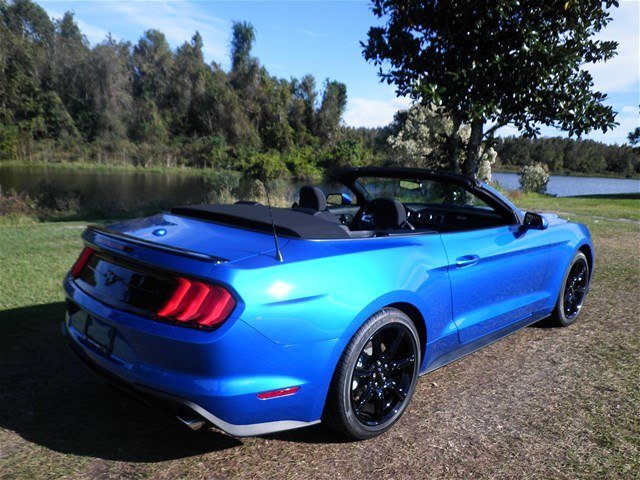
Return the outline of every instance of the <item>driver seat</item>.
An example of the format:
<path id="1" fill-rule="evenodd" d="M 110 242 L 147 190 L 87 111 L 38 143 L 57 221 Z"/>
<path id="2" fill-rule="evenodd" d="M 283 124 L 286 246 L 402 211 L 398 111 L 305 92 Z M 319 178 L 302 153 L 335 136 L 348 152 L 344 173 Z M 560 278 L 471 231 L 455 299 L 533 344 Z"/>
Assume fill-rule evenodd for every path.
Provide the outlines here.
<path id="1" fill-rule="evenodd" d="M 367 212 L 371 217 L 371 224 L 376 229 L 407 229 L 414 230 L 413 226 L 407 221 L 407 214 L 404 205 L 395 199 L 382 197 L 383 198 L 377 198 L 371 201 Z"/>

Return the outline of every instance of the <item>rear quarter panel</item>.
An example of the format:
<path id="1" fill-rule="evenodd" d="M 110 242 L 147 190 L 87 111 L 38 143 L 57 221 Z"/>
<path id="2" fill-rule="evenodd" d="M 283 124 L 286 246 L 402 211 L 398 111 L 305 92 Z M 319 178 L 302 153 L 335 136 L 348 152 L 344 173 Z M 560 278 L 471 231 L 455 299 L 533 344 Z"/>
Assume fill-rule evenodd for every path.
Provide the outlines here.
<path id="1" fill-rule="evenodd" d="M 337 339 L 336 348 L 338 355 L 362 323 L 371 315 L 387 305 L 404 302 L 415 306 L 426 321 L 427 337 L 429 345 L 458 335 L 452 319 L 450 287 L 447 272 L 448 262 L 439 234 L 425 234 L 411 236 L 329 241 L 291 240 L 283 250 L 284 262 L 277 262 L 272 255 L 262 255 L 234 264 L 217 266 L 211 273 L 216 279 L 233 286 L 245 307 L 240 318 L 275 343 L 285 345 L 316 342 Z"/>

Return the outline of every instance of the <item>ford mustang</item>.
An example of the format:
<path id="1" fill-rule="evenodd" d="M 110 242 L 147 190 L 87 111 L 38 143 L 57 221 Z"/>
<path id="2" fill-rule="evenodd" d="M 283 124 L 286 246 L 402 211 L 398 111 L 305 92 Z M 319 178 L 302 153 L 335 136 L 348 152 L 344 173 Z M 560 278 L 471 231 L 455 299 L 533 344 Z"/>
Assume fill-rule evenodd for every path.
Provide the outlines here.
<path id="1" fill-rule="evenodd" d="M 292 208 L 277 208 L 246 201 L 231 205 L 200 205 L 176 207 L 167 212 L 106 227 L 90 226 L 83 232 L 84 249 L 64 280 L 68 308 L 62 331 L 79 358 L 118 387 L 154 405 L 194 430 L 212 425 L 234 436 L 251 436 L 323 423 L 353 439 L 371 438 L 391 428 L 406 409 L 421 376 L 535 322 L 544 321 L 559 326 L 570 326 L 579 317 L 595 262 L 588 228 L 550 214 L 523 212 L 495 189 L 470 177 L 429 170 L 393 168 L 361 168 L 335 171 L 325 192 L 314 186 L 304 186 Z"/>

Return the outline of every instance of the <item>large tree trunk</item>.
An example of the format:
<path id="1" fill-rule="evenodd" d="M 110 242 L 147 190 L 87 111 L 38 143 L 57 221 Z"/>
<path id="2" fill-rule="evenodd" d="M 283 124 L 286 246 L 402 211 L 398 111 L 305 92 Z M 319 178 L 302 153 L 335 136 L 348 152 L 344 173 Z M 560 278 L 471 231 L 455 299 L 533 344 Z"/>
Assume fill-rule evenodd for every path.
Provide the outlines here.
<path id="1" fill-rule="evenodd" d="M 462 123 L 459 115 L 453 114 L 453 130 L 451 135 L 449 139 L 448 151 L 449 157 L 449 169 L 453 172 L 457 173 L 461 173 L 460 162 L 460 137 L 458 133 L 460 127 Z"/>
<path id="2" fill-rule="evenodd" d="M 464 166 L 464 174 L 475 177 L 477 173 L 480 159 L 480 151 L 483 134 L 484 121 L 481 119 L 474 119 L 471 124 L 471 133 L 468 145 L 467 146 L 467 157 Z"/>

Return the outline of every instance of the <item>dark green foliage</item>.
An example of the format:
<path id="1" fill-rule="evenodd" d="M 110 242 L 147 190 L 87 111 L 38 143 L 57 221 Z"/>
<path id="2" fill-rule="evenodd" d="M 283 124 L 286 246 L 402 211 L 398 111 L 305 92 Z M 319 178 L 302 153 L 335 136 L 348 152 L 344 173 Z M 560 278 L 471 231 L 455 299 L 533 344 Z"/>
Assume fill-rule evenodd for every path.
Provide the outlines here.
<path id="1" fill-rule="evenodd" d="M 512 124 L 528 136 L 537 136 L 540 125 L 552 125 L 577 136 L 595 129 L 606 131 L 615 125 L 615 115 L 609 106 L 604 105 L 605 94 L 592 90 L 592 76 L 583 68 L 584 64 L 606 61 L 615 55 L 617 42 L 599 40 L 594 37 L 611 19 L 607 9 L 618 4 L 616 0 L 518 0 L 497 0 L 486 2 L 471 0 L 373 0 L 373 13 L 386 22 L 384 26 L 370 28 L 364 50 L 364 57 L 380 66 L 381 80 L 396 85 L 398 93 L 443 106 L 449 111 L 456 131 L 461 122 L 471 126 L 471 138 L 468 143 L 464 171 L 470 174 L 476 174 L 481 142 L 502 125 Z M 449 161 L 454 168 L 459 160 L 457 156 Z"/>
<path id="2" fill-rule="evenodd" d="M 314 76 L 288 80 L 272 77 L 251 53 L 256 36 L 253 26 L 245 22 L 233 22 L 231 48 L 232 67 L 229 73 L 204 61 L 202 36 L 196 32 L 191 39 L 172 51 L 162 31 L 147 30 L 135 45 L 108 37 L 97 45 L 91 46 L 69 12 L 53 22 L 41 7 L 29 0 L 0 0 L 0 160 L 91 161 L 123 164 L 168 166 L 181 165 L 205 168 L 232 169 L 270 176 L 293 176 L 308 178 L 319 175 L 319 160 L 342 138 L 340 121 L 346 105 L 346 86 L 327 79 L 320 103 Z"/>
<path id="3" fill-rule="evenodd" d="M 340 120 L 346 106 L 347 98 L 346 85 L 340 82 L 327 80 L 326 82 L 320 107 L 316 115 L 315 132 L 323 141 L 330 142 L 335 138 Z"/>
<path id="4" fill-rule="evenodd" d="M 518 137 L 510 137 L 503 139 L 496 139 L 494 144 L 501 166 L 505 168 L 521 167 L 533 164 L 547 164 L 550 171 L 558 173 L 611 174 L 630 177 L 640 175 L 640 153 L 628 146 L 608 145 L 590 140 L 574 140 L 561 137 L 533 139 Z"/>
<path id="5" fill-rule="evenodd" d="M 341 122 L 347 99 L 346 85 L 328 78 L 321 89 L 312 75 L 288 79 L 274 78 L 251 53 L 257 33 L 247 22 L 233 22 L 230 50 L 232 63 L 230 71 L 204 61 L 202 37 L 197 33 L 176 49 L 171 49 L 162 31 L 148 29 L 134 45 L 108 37 L 97 45 L 91 46 L 69 12 L 53 22 L 42 8 L 30 0 L 0 0 L 0 160 L 28 160 L 54 162 L 92 162 L 144 166 L 183 166 L 249 173 L 261 178 L 290 177 L 312 180 L 331 167 L 401 164 L 392 154 L 386 139 L 401 123 L 375 129 L 345 127 Z M 571 142 L 560 139 L 543 139 L 537 142 L 519 139 L 498 140 L 505 167 L 538 162 L 547 164 L 552 171 L 602 172 L 629 176 L 639 173 L 637 154 L 631 147 L 605 147 L 594 142 Z M 598 17 L 599 7 L 592 11 L 573 5 L 568 17 L 586 19 Z"/>
<path id="6" fill-rule="evenodd" d="M 640 127 L 636 127 L 634 131 L 630 132 L 628 135 L 628 140 L 630 144 L 636 148 L 640 148 Z"/>

